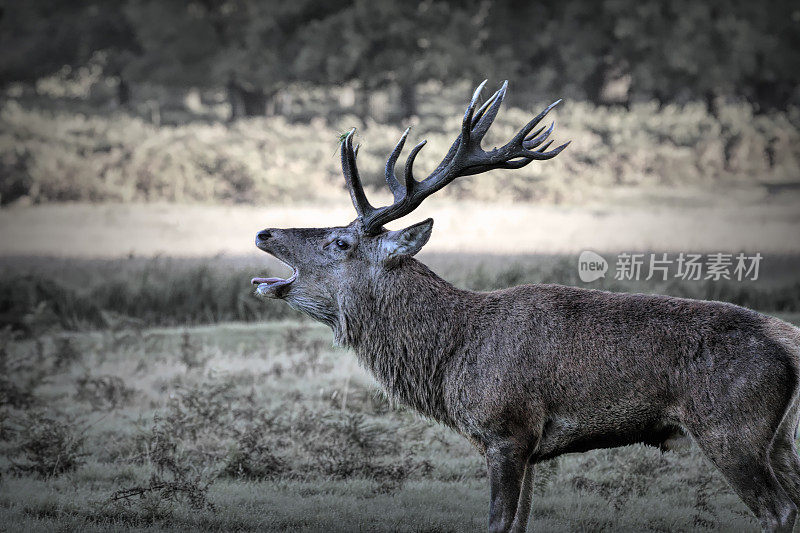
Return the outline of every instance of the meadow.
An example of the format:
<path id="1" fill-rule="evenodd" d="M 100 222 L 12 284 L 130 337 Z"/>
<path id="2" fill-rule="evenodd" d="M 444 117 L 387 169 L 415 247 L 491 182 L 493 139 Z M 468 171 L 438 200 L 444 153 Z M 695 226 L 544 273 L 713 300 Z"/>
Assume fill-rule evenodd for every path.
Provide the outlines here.
<path id="1" fill-rule="evenodd" d="M 340 531 L 469 531 L 484 529 L 489 489 L 483 460 L 461 437 L 389 401 L 348 351 L 332 348 L 330 332 L 277 302 L 264 302 L 254 298 L 247 278 L 264 268 L 264 259 L 219 256 L 215 258 L 3 258 L 0 291 L 5 325 L 0 338 L 0 523 L 9 531 L 85 530 Z M 562 457 L 538 466 L 532 529 L 546 531 L 748 531 L 756 527 L 748 512 L 694 446 L 664 454 L 653 448 L 635 446 Z M 755 283 L 597 280 L 596 287 L 620 291 L 654 292 L 738 302 L 800 324 L 800 292 L 794 255 L 766 256 L 766 277 Z M 423 259 L 442 276 L 465 289 L 485 290 L 527 282 L 555 282 L 579 285 L 574 256 L 562 254 L 453 254 L 433 251 Z"/>
<path id="2" fill-rule="evenodd" d="M 90 332 L 60 332 L 24 339 L 6 329 L 0 348 L 2 408 L 2 476 L 0 503 L 4 531 L 202 530 L 207 531 L 468 531 L 484 529 L 489 496 L 483 459 L 460 437 L 388 401 L 349 353 L 331 347 L 328 329 L 304 321 L 290 320 L 248 325 L 236 323 L 197 327 L 118 329 Z M 653 448 L 634 446 L 562 457 L 538 466 L 532 528 L 542 531 L 746 531 L 757 527 L 744 506 L 694 447 L 664 454 Z M 782 316 L 800 323 L 800 314 Z"/>
<path id="3" fill-rule="evenodd" d="M 335 93 L 304 88 L 282 115 L 223 122 L 203 94 L 173 107 L 115 109 L 87 100 L 51 95 L 37 98 L 7 97 L 0 102 L 0 433 L 0 530 L 17 531 L 479 531 L 487 525 L 488 485 L 483 460 L 461 437 L 389 401 L 348 351 L 332 348 L 330 332 L 279 303 L 254 298 L 248 278 L 286 270 L 252 247 L 253 234 L 265 226 L 343 225 L 353 217 L 336 159 L 339 133 L 357 126 L 361 169 L 375 203 L 389 199 L 380 182 L 384 160 L 403 129 L 385 120 L 361 120 L 339 104 Z M 800 162 L 799 111 L 758 115 L 749 104 L 723 103 L 713 116 L 700 103 L 669 107 L 637 102 L 629 110 L 567 101 L 555 112 L 557 139 L 574 140 L 567 153 L 543 165 L 455 182 L 414 214 L 437 219 L 432 240 L 419 257 L 437 273 L 459 287 L 482 291 L 524 283 L 559 283 L 626 292 L 648 292 L 733 302 L 800 324 L 800 247 L 797 209 Z M 694 446 L 664 454 L 652 448 L 634 446 L 563 457 L 538 466 L 531 531 L 750 531 L 757 528 L 748 511 Z M 764 270 L 758 281 L 615 280 L 611 275 L 587 285 L 578 279 L 576 256 L 584 248 L 599 252 L 762 251 Z M 448 88 L 430 84 L 420 88 L 420 116 L 412 121 L 414 138 L 431 140 L 417 160 L 420 169 L 433 169 L 456 133 L 468 86 Z M 539 107 L 518 100 L 498 117 L 488 143 L 501 143 Z"/>

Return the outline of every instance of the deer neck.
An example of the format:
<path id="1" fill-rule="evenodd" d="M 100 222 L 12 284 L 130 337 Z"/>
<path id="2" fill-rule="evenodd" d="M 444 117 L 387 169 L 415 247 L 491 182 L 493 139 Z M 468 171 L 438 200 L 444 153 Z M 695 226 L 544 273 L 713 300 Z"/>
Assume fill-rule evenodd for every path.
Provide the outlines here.
<path id="1" fill-rule="evenodd" d="M 340 296 L 340 315 L 336 333 L 338 343 L 354 349 L 362 364 L 372 372 L 391 396 L 423 413 L 446 423 L 451 422 L 445 406 L 444 381 L 453 355 L 458 349 L 464 336 L 469 293 L 458 289 L 437 276 L 424 265 L 410 257 L 399 258 L 390 269 L 385 271 L 354 293 Z"/>

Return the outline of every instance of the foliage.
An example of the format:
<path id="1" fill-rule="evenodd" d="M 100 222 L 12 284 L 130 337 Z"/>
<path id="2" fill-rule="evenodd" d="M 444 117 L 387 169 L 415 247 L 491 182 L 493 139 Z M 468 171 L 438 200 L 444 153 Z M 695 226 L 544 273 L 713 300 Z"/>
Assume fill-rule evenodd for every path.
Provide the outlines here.
<path id="1" fill-rule="evenodd" d="M 16 81 L 34 81 L 41 77 L 60 71 L 70 72 L 90 63 L 97 54 L 132 52 L 137 48 L 134 33 L 121 8 L 122 3 L 109 3 L 94 1 L 76 3 L 68 0 L 3 3 L 0 13 L 0 47 L 5 51 L 0 58 L 0 86 Z"/>
<path id="2" fill-rule="evenodd" d="M 122 505 L 130 507 L 134 501 L 138 501 L 140 506 L 145 509 L 148 514 L 154 517 L 163 517 L 166 512 L 162 507 L 164 503 L 187 503 L 192 509 L 214 511 L 215 507 L 208 499 L 207 495 L 210 483 L 203 483 L 197 478 L 193 479 L 165 480 L 159 475 L 154 474 L 147 485 L 139 485 L 117 490 L 109 498 L 107 503 Z M 154 499 L 146 499 L 151 495 L 155 495 Z"/>
<path id="3" fill-rule="evenodd" d="M 18 337 L 18 332 L 9 325 L 4 325 L 0 331 L 0 406 L 7 408 L 24 408 L 33 406 L 36 402 L 35 390 L 46 382 L 47 372 L 43 364 L 43 346 L 41 342 L 37 342 L 35 346 L 37 352 L 35 357 L 14 356 L 10 353 L 13 343 Z M 1 437 L 8 429 L 7 424 L 3 423 L 0 432 Z"/>
<path id="4" fill-rule="evenodd" d="M 684 0 L 667 3 L 656 0 L 585 0 L 541 4 L 499 0 L 401 2 L 354 0 L 296 0 L 292 2 L 243 0 L 189 2 L 137 0 L 115 3 L 37 1 L 5 5 L 0 22 L 0 44 L 7 52 L 0 61 L 0 83 L 36 79 L 65 69 L 76 70 L 101 57 L 105 71 L 123 85 L 122 80 L 183 86 L 225 87 L 235 85 L 265 101 L 278 89 L 298 80 L 326 86 L 352 81 L 370 90 L 386 84 L 399 85 L 404 94 L 402 116 L 414 112 L 413 85 L 432 80 L 451 82 L 480 75 L 525 80 L 543 94 L 557 93 L 598 103 L 629 102 L 656 99 L 662 103 L 702 100 L 713 110 L 715 97 L 746 99 L 764 109 L 780 108 L 797 101 L 800 13 L 791 0 L 776 0 L 766 8 L 756 3 L 730 0 L 701 3 Z"/>
<path id="5" fill-rule="evenodd" d="M 258 480 L 270 479 L 278 476 L 286 471 L 285 461 L 275 455 L 268 445 L 263 442 L 263 437 L 257 427 L 249 427 L 242 432 L 238 440 L 232 447 L 226 459 L 221 475 L 239 479 Z"/>
<path id="6" fill-rule="evenodd" d="M 125 384 L 124 380 L 117 376 L 109 375 L 93 376 L 88 374 L 76 380 L 76 387 L 77 391 L 75 397 L 76 401 L 84 401 L 89 403 L 94 410 L 112 410 L 130 403 L 135 394 L 135 390 Z"/>
<path id="7" fill-rule="evenodd" d="M 488 69 L 486 54 L 481 53 L 482 40 L 480 36 L 481 22 L 487 13 L 477 17 L 468 9 L 460 8 L 452 2 L 378 2 L 365 0 L 344 3 L 326 17 L 321 17 L 306 24 L 299 33 L 300 51 L 294 66 L 299 78 L 320 84 L 358 83 L 367 94 L 378 88 L 394 85 L 400 86 L 400 119 L 417 114 L 415 90 L 419 83 L 431 80 L 457 80 L 484 75 Z M 369 110 L 363 109 L 359 111 L 364 116 Z M 326 43 L 325 48 L 318 45 L 322 42 Z"/>
<path id="8" fill-rule="evenodd" d="M 223 3 L 211 2 L 184 3 L 137 0 L 126 3 L 125 12 L 143 52 L 132 59 L 125 72 L 128 78 L 173 85 L 210 86 L 223 86 L 233 78 L 250 86 L 270 88 L 292 80 L 286 74 L 290 72 L 291 59 L 297 53 L 293 38 L 299 26 L 313 20 L 318 9 L 325 6 L 317 2 L 302 1 L 290 3 L 273 1 L 264 3 L 245 0 L 235 0 Z"/>
<path id="9" fill-rule="evenodd" d="M 14 463 L 15 469 L 21 472 L 34 473 L 42 477 L 56 476 L 74 470 L 83 464 L 85 455 L 84 447 L 85 437 L 81 432 L 77 432 L 73 421 L 64 421 L 42 411 L 31 411 L 22 417 L 16 430 L 17 438 L 13 453 L 19 458 L 19 462 Z"/>
<path id="10" fill-rule="evenodd" d="M 326 120 L 330 102 L 310 99 L 303 107 L 297 106 L 298 122 L 279 117 L 244 120 L 228 125 L 195 123 L 157 127 L 135 116 L 119 113 L 109 115 L 29 109 L 12 100 L 0 107 L 0 168 L 5 178 L 0 185 L 0 202 L 101 201 L 139 201 L 269 203 L 299 201 L 318 202 L 343 195 L 334 139 L 343 131 L 358 125 L 359 166 L 366 185 L 382 188 L 383 166 L 402 129 L 369 121 L 362 125 L 356 117 L 333 114 Z M 699 104 L 660 106 L 653 103 L 636 104 L 627 110 L 571 101 L 557 111 L 556 140 L 573 140 L 568 150 L 556 159 L 512 172 L 495 172 L 489 177 L 459 179 L 439 195 L 467 199 L 582 203 L 599 197 L 610 187 L 675 187 L 681 185 L 714 188 L 739 183 L 754 184 L 792 181 L 800 171 L 800 116 L 796 110 L 759 116 L 749 104 L 721 105 L 716 117 Z M 465 84 L 448 90 L 440 86 L 428 86 L 423 97 L 424 119 L 412 130 L 413 141 L 425 138 L 429 141 L 416 160 L 419 175 L 436 167 L 458 133 L 463 106 L 469 90 Z M 509 108 L 498 116 L 486 145 L 510 138 L 539 108 L 530 101 L 522 108 Z"/>

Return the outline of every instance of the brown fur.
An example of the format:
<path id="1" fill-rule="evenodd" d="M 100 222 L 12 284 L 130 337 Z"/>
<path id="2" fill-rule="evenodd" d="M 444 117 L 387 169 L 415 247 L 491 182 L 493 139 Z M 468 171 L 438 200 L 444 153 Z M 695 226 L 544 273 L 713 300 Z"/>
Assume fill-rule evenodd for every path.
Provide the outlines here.
<path id="1" fill-rule="evenodd" d="M 682 431 L 690 435 L 759 519 L 764 531 L 791 531 L 800 499 L 800 461 L 793 445 L 800 409 L 798 399 L 800 330 L 781 321 L 731 304 L 638 294 L 620 294 L 555 285 L 527 285 L 486 293 L 460 290 L 440 278 L 412 257 L 430 236 L 430 220 L 397 232 L 366 235 L 356 220 L 345 228 L 267 230 L 257 245 L 298 269 L 298 278 L 278 295 L 259 287 L 266 296 L 278 297 L 332 327 L 337 343 L 353 348 L 359 359 L 395 399 L 463 434 L 486 455 L 491 485 L 490 530 L 524 530 L 527 521 L 533 464 L 560 454 L 641 442 L 659 447 Z M 330 249 L 336 237 L 346 240 L 347 249 Z"/>

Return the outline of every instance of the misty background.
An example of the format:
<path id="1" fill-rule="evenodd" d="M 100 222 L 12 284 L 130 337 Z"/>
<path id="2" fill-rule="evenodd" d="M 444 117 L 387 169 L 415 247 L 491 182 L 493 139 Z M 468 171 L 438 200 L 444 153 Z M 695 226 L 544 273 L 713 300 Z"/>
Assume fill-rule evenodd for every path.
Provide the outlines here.
<path id="1" fill-rule="evenodd" d="M 373 205 L 392 200 L 382 178 L 387 156 L 408 125 L 412 142 L 429 141 L 415 161 L 420 178 L 435 168 L 457 135 L 472 90 L 488 78 L 484 99 L 509 79 L 508 95 L 483 147 L 502 145 L 548 103 L 564 99 L 552 112 L 555 143 L 573 141 L 560 156 L 519 169 L 457 179 L 392 228 L 434 217 L 434 234 L 419 258 L 459 288 L 487 290 L 534 282 L 729 301 L 800 324 L 800 9 L 795 2 L 576 0 L 544 3 L 505 0 L 396 2 L 357 0 L 230 1 L 0 1 L 0 519 L 7 529 L 283 530 L 482 530 L 487 486 L 482 460 L 459 438 L 391 403 L 348 353 L 330 347 L 330 333 L 281 303 L 253 297 L 250 277 L 287 274 L 288 268 L 255 249 L 253 238 L 264 227 L 344 225 L 356 217 L 341 175 L 338 151 L 341 134 L 356 127 L 360 172 Z M 748 530 L 750 515 L 695 450 L 672 456 L 635 446 L 546 463 L 539 473 L 532 521 L 543 530 Z M 618 279 L 613 267 L 621 254 L 762 254 L 758 279 L 681 279 L 672 264 L 668 277 Z M 600 254 L 611 266 L 605 277 L 586 283 L 578 276 L 578 256 L 586 249 Z"/>

